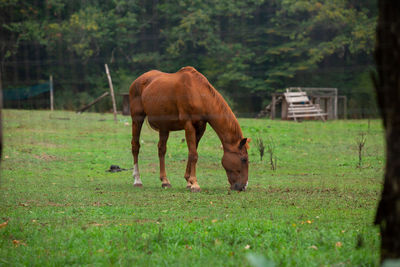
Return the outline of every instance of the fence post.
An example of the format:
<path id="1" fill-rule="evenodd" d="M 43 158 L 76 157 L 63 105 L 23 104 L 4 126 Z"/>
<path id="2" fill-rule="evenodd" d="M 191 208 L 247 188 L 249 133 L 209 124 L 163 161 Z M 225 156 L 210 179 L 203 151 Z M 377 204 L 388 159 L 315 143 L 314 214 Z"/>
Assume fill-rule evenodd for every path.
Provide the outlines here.
<path id="1" fill-rule="evenodd" d="M 108 66 L 109 65 L 105 64 L 106 74 L 107 74 L 110 90 L 111 97 L 112 99 L 113 109 L 114 117 L 114 121 L 117 122 L 117 116 L 116 105 L 115 100 L 113 87 L 111 77 L 109 71 Z"/>
<path id="2" fill-rule="evenodd" d="M 270 116 L 271 120 L 274 120 L 275 118 L 276 106 L 275 108 L 276 104 L 276 95 L 274 94 L 272 94 L 271 110 Z"/>
<path id="3" fill-rule="evenodd" d="M 335 88 L 334 107 L 333 105 L 334 111 L 334 119 L 337 120 L 338 118 L 338 90 L 339 89 Z"/>
<path id="4" fill-rule="evenodd" d="M 50 75 L 50 81 L 49 79 L 50 85 L 50 108 L 52 112 L 54 109 L 54 99 L 53 84 L 53 77 L 54 76 Z"/>

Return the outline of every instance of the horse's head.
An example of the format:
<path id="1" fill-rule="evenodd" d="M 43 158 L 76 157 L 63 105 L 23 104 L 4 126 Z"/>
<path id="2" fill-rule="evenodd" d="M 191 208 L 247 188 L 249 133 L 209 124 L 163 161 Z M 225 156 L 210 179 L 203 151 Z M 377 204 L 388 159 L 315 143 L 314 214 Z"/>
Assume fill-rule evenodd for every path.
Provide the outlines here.
<path id="1" fill-rule="evenodd" d="M 222 164 L 226 171 L 230 185 L 232 190 L 244 191 L 246 189 L 248 182 L 248 155 L 247 150 L 250 139 L 244 138 L 238 144 L 223 150 L 225 151 L 222 160 Z"/>

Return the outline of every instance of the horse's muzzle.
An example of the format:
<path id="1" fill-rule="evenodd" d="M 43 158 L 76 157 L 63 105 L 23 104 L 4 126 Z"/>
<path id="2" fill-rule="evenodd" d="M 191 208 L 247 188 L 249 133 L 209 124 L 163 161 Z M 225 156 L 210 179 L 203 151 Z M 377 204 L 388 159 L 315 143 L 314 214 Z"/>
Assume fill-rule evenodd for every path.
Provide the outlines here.
<path id="1" fill-rule="evenodd" d="M 233 190 L 240 191 L 245 191 L 246 189 L 247 184 L 239 183 L 235 183 L 235 184 L 231 186 L 232 191 Z"/>

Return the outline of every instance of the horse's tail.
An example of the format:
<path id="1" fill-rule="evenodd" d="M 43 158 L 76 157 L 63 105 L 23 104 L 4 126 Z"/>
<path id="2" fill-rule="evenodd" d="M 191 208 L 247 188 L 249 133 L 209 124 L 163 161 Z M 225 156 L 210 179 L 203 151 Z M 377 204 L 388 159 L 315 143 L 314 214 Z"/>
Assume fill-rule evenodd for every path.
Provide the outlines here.
<path id="1" fill-rule="evenodd" d="M 129 88 L 129 92 L 130 98 L 139 97 L 141 97 L 141 94 L 140 81 L 139 81 L 141 77 L 140 77 L 133 81 Z"/>
<path id="2" fill-rule="evenodd" d="M 157 75 L 161 73 L 161 72 L 153 70 L 143 74 L 136 79 L 130 86 L 129 90 L 130 100 L 130 106 L 132 119 L 135 115 L 136 118 L 140 118 L 140 120 L 145 120 L 147 125 L 151 128 L 157 131 L 159 131 L 160 130 L 154 127 L 154 126 L 150 124 L 144 111 L 142 101 L 142 93 L 145 87 L 149 84 L 150 84 L 153 79 L 157 77 Z"/>
<path id="3" fill-rule="evenodd" d="M 141 97 L 142 91 L 147 85 L 151 83 L 151 81 L 157 77 L 161 72 L 156 70 L 152 70 L 150 71 L 145 73 L 140 76 L 131 84 L 130 89 L 130 93 L 131 97 Z"/>
<path id="4" fill-rule="evenodd" d="M 130 111 L 132 119 L 133 120 L 144 122 L 143 121 L 146 115 L 144 111 L 141 97 L 142 91 L 141 80 L 141 76 L 134 81 L 132 83 L 129 88 Z"/>
<path id="5" fill-rule="evenodd" d="M 131 85 L 129 89 L 130 99 L 131 103 L 135 103 L 141 106 L 142 105 L 141 96 L 143 87 L 147 86 L 148 80 L 146 77 L 142 77 L 143 75 L 139 77 L 131 84 Z M 160 131 L 149 123 L 147 116 L 146 116 L 143 111 L 144 119 L 148 127 L 151 128 L 156 131 Z M 131 105 L 131 114 L 134 114 L 135 110 L 133 105 Z"/>

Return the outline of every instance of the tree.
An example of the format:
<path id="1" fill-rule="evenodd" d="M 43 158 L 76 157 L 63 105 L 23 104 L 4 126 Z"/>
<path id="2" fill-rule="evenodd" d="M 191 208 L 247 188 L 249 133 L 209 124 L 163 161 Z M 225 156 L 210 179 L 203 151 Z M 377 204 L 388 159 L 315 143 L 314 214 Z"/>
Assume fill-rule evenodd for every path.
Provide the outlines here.
<path id="1" fill-rule="evenodd" d="M 4 63 L 3 76 L 5 88 L 29 85 L 54 74 L 57 89 L 57 107 L 73 109 L 105 90 L 104 62 L 108 62 L 117 89 L 126 92 L 130 82 L 140 74 L 151 69 L 174 72 L 186 65 L 192 65 L 205 74 L 212 84 L 226 96 L 237 103 L 235 112 L 258 112 L 262 107 L 262 101 L 268 101 L 271 92 L 290 86 L 330 86 L 339 87 L 357 107 L 370 106 L 372 86 L 360 83 L 372 62 L 367 55 L 372 51 L 376 14 L 373 0 L 276 0 L 272 1 L 258 0 L 174 0 L 168 1 L 150 0 L 93 0 L 89 1 L 69 0 L 0 0 L 0 34 L 5 37 L 0 39 L 0 59 Z M 359 98 L 360 93 L 352 94 L 355 88 L 367 97 Z"/>
<path id="2" fill-rule="evenodd" d="M 1 70 L 0 72 L 0 167 L 1 165 L 2 156 L 3 144 L 2 126 L 2 105 L 3 101 L 2 96 L 2 81 Z"/>
<path id="3" fill-rule="evenodd" d="M 326 67 L 334 67 L 339 61 L 342 67 L 349 61 L 354 62 L 358 54 L 370 54 L 373 49 L 375 17 L 365 8 L 357 9 L 350 1 L 332 0 L 321 1 L 297 0 L 284 0 L 277 3 L 276 11 L 265 31 L 269 38 L 264 38 L 265 46 L 257 46 L 263 50 L 257 52 L 260 54 L 258 62 L 268 65 L 266 83 L 273 88 L 286 86 L 289 81 L 294 80 L 299 73 L 310 72 Z"/>
<path id="4" fill-rule="evenodd" d="M 400 151 L 400 67 L 400 26 L 400 2 L 387 0 L 379 0 L 379 17 L 377 31 L 377 39 L 375 51 L 375 57 L 378 76 L 375 80 L 375 85 L 378 102 L 381 112 L 385 129 L 386 147 L 386 165 L 384 185 L 376 216 L 375 223 L 380 226 L 382 239 L 381 246 L 381 260 L 394 259 L 400 259 L 400 163 L 399 159 Z"/>

